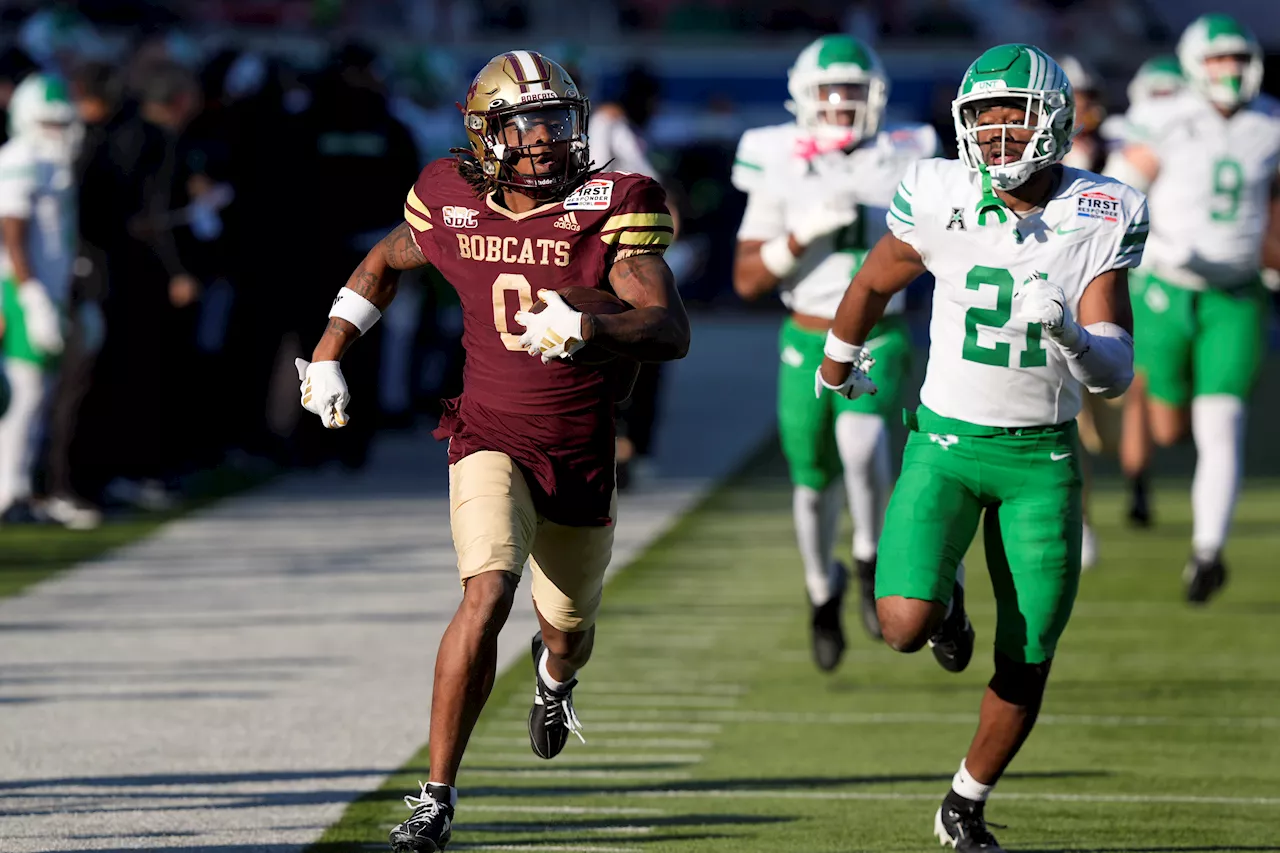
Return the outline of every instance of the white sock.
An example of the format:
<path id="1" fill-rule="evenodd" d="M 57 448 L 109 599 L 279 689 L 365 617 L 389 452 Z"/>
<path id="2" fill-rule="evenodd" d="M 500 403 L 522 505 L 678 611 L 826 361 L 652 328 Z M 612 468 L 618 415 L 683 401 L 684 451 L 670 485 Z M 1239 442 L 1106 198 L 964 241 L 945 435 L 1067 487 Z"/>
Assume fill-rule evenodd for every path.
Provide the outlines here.
<path id="1" fill-rule="evenodd" d="M 969 773 L 963 759 L 959 769 L 954 777 L 952 788 L 957 794 L 966 799 L 978 802 L 986 802 L 995 784 L 987 784 L 977 781 Z"/>
<path id="2" fill-rule="evenodd" d="M 428 785 L 433 786 L 447 787 L 449 791 L 449 801 L 448 805 L 452 807 L 456 807 L 458 796 L 457 788 L 453 786 L 438 782 L 429 782 Z"/>
<path id="3" fill-rule="evenodd" d="M 1198 557 L 1209 558 L 1223 549 L 1241 484 L 1245 410 L 1243 401 L 1231 395 L 1208 395 L 1194 398 L 1192 402 L 1192 431 L 1197 452 L 1197 460 L 1192 489 L 1193 519 L 1193 547 Z"/>
<path id="4" fill-rule="evenodd" d="M 553 691 L 560 692 L 565 688 L 566 683 L 555 680 L 550 674 L 548 668 L 549 651 L 545 648 L 539 663 L 539 674 L 544 684 Z"/>
<path id="5" fill-rule="evenodd" d="M 31 493 L 31 476 L 39 434 L 39 416 L 45 396 L 44 372 L 40 367 L 22 360 L 9 358 L 2 365 L 11 388 L 11 401 L 8 409 L 0 420 L 0 512 L 14 502 L 29 497 Z"/>
<path id="6" fill-rule="evenodd" d="M 875 559 L 892 485 L 888 433 L 884 420 L 876 415 L 847 412 L 837 418 L 835 428 L 837 444 L 843 467 L 849 505 L 854 527 L 853 555 L 856 560 L 869 561 Z"/>
<path id="7" fill-rule="evenodd" d="M 832 556 L 841 500 L 840 485 L 837 481 L 821 491 L 803 486 L 795 486 L 793 493 L 793 514 L 797 540 L 804 569 L 806 585 L 811 602 L 816 605 L 826 603 L 832 596 L 833 567 Z"/>

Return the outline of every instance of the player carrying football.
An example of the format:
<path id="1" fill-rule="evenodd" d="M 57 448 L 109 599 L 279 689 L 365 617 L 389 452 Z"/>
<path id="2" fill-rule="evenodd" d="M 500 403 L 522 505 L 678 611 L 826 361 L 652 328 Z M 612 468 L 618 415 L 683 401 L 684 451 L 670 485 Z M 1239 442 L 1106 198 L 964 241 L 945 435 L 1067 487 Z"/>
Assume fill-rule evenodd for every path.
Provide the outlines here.
<path id="1" fill-rule="evenodd" d="M 1262 51 L 1251 33 L 1227 15 L 1210 13 L 1194 21 L 1179 38 L 1178 56 L 1189 85 L 1179 94 L 1135 105 L 1127 115 L 1128 145 L 1108 163 L 1107 173 L 1143 190 L 1149 187 L 1153 228 L 1144 276 L 1135 283 L 1133 309 L 1139 342 L 1138 381 L 1126 404 L 1133 410 L 1125 425 L 1139 432 L 1141 441 L 1126 441 L 1125 468 L 1132 473 L 1145 469 L 1151 452 L 1148 434 L 1161 446 L 1173 445 L 1190 431 L 1198 454 L 1192 489 L 1193 523 L 1191 556 L 1184 570 L 1186 600 L 1202 604 L 1226 583 L 1222 555 L 1242 477 L 1246 403 L 1256 382 L 1265 347 L 1266 296 L 1262 286 L 1261 266 L 1280 267 L 1280 256 L 1264 258 L 1269 211 L 1280 165 L 1280 103 L 1259 93 L 1263 71 Z M 1135 515 L 1144 520 L 1148 510 L 1140 504 Z"/>
<path id="2" fill-rule="evenodd" d="M 915 652 L 936 632 L 964 660 L 972 653 L 973 638 L 955 580 L 956 567 L 982 520 L 987 561 L 996 598 L 995 671 L 982 702 L 978 730 L 934 821 L 937 837 L 960 851 L 1000 851 L 984 820 L 984 802 L 1034 726 L 1056 646 L 1071 613 L 1080 574 L 1081 488 L 1075 420 L 1084 388 L 1105 395 L 1121 394 L 1132 380 L 1133 348 L 1126 270 L 1140 262 L 1149 224 L 1143 194 L 1116 181 L 1059 164 L 1069 148 L 1075 118 L 1072 90 L 1062 69 L 1039 48 L 1014 43 L 989 49 L 969 67 L 952 107 L 961 160 L 923 160 L 909 167 L 889 210 L 889 233 L 878 241 L 840 303 L 818 376 L 818 384 L 850 399 L 875 390 L 866 340 L 893 296 L 927 269 L 936 277 L 929 357 L 920 408 L 906 418 L 911 431 L 880 544 L 876 591 L 884 640 L 898 651 Z"/>
<path id="3" fill-rule="evenodd" d="M 561 66 L 532 51 L 514 51 L 495 57 L 476 76 L 467 95 L 463 121 L 471 143 L 469 155 L 429 163 L 407 195 L 404 222 L 373 249 L 337 295 L 329 325 L 303 375 L 302 404 L 332 428 L 347 424 L 348 392 L 338 364 L 342 355 L 394 298 L 398 271 L 432 264 L 457 288 L 464 312 L 465 392 L 448 406 L 436 435 L 449 440 L 451 524 L 464 593 L 437 653 L 430 730 L 431 775 L 418 796 L 405 797 L 414 814 L 390 832 L 393 851 L 441 851 L 450 840 L 459 763 L 496 676 L 497 636 L 509 613 L 523 566 L 532 556 L 532 590 L 541 630 L 534 638 L 535 698 L 528 723 L 534 753 L 548 759 L 562 751 L 570 732 L 582 738 L 572 699 L 577 673 L 590 657 L 615 518 L 614 405 L 622 371 L 576 363 L 572 356 L 585 346 L 633 360 L 669 360 L 683 357 L 689 345 L 689 326 L 663 253 L 673 234 L 662 190 L 651 178 L 627 173 L 591 172 L 586 133 L 589 104 Z M 569 286 L 610 289 L 634 308 L 623 313 L 595 316 L 575 311 L 556 291 Z"/>
<path id="4" fill-rule="evenodd" d="M 780 333 L 778 418 L 781 442 L 793 482 L 793 516 L 810 602 L 813 655 L 820 670 L 834 670 L 846 648 L 841 615 L 848 570 L 832 554 L 843 497 L 840 480 L 842 471 L 854 525 L 852 552 L 862 590 L 862 623 L 872 637 L 880 637 L 873 593 L 878 542 L 892 483 L 887 421 L 900 403 L 902 386 L 910 375 L 911 345 L 899 295 L 866 341 L 878 363 L 879 394 L 850 401 L 835 396 L 813 397 L 813 376 L 840 297 L 871 246 L 885 231 L 884 218 L 899 181 L 910 162 L 937 154 L 937 134 L 928 125 L 881 126 L 890 85 L 879 58 L 870 48 L 850 36 L 828 35 L 803 49 L 788 76 L 795 122 L 748 130 L 740 141 L 731 179 L 749 197 L 738 235 L 734 288 L 743 299 L 757 299 L 777 288 L 791 313 Z"/>

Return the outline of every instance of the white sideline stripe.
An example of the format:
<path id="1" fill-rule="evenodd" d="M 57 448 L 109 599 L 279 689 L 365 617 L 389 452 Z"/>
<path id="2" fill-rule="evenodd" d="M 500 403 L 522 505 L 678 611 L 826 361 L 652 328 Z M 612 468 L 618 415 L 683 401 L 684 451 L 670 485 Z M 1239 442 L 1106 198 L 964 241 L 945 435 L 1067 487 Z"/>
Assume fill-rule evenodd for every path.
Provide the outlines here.
<path id="1" fill-rule="evenodd" d="M 700 683 L 696 682 L 672 684 L 669 674 L 665 679 L 658 677 L 639 678 L 629 682 L 602 682 L 586 681 L 582 684 L 593 692 L 598 691 L 605 694 L 625 694 L 646 693 L 653 690 L 660 690 L 665 693 L 674 695 L 739 696 L 749 693 L 749 688 L 737 683 Z"/>
<path id="2" fill-rule="evenodd" d="M 673 763 L 694 764 L 703 762 L 703 756 L 689 753 L 598 753 L 590 752 L 584 755 L 573 754 L 567 759 L 577 764 L 598 764 L 605 765 L 615 763 L 619 764 L 642 763 Z M 474 755 L 468 753 L 464 760 L 464 767 L 467 760 L 483 762 L 540 762 L 544 760 L 531 752 L 517 753 L 490 753 L 478 752 Z M 589 740 L 587 750 L 592 745 Z"/>
<path id="3" fill-rule="evenodd" d="M 514 805 L 474 804 L 466 801 L 459 809 L 459 813 L 463 815 L 471 811 L 486 812 L 548 814 L 579 815 L 587 816 L 594 815 L 635 816 L 655 817 L 667 814 L 661 809 L 626 807 L 595 807 Z"/>
<path id="4" fill-rule="evenodd" d="M 470 832 L 525 832 L 535 834 L 553 832 L 643 834 L 652 832 L 656 827 L 630 824 L 616 825 L 586 826 L 570 824 L 551 825 L 539 824 L 495 823 L 469 823 L 460 821 L 455 825 Z"/>
<path id="5" fill-rule="evenodd" d="M 732 708 L 738 704 L 738 696 L 699 696 L 693 695 L 675 696 L 633 694 L 610 694 L 598 692 L 585 687 L 579 687 L 575 697 L 575 704 L 581 708 L 591 707 L 655 709 L 674 710 L 687 709 L 695 711 L 706 709 Z M 522 693 L 511 698 L 508 706 L 528 707 L 531 701 Z"/>
<path id="6" fill-rule="evenodd" d="M 632 749 L 677 749 L 704 750 L 712 748 L 714 744 L 712 740 L 696 739 L 653 738 L 597 738 L 593 737 L 590 742 L 591 747 L 598 747 Z M 529 737 L 479 736 L 470 738 L 469 744 L 477 745 L 513 747 L 528 747 Z"/>
<path id="7" fill-rule="evenodd" d="M 693 778 L 691 773 L 680 771 L 665 772 L 613 770 L 548 770 L 524 768 L 469 768 L 467 772 L 469 776 L 491 776 L 510 777 L 514 776 L 534 778 L 610 779 L 661 780 L 681 781 Z"/>
<path id="8" fill-rule="evenodd" d="M 706 734 L 713 735 L 721 733 L 723 726 L 717 723 L 703 722 L 685 722 L 669 723 L 634 721 L 603 721 L 591 724 L 591 731 L 605 733 L 612 732 L 641 733 Z M 526 724 L 521 722 L 521 731 Z"/>
<path id="9" fill-rule="evenodd" d="M 692 799 L 703 798 L 756 799 L 847 800 L 913 800 L 937 802 L 939 798 L 936 793 L 922 794 L 891 792 L 780 791 L 774 790 L 703 790 L 697 791 L 669 789 L 628 792 L 629 796 L 648 798 Z M 1280 806 L 1280 797 L 1226 797 L 1187 795 L 1155 795 L 1031 793 L 1004 793 L 996 791 L 991 795 L 993 799 L 1008 800 L 1081 802 L 1090 803 L 1239 805 Z"/>
<path id="10" fill-rule="evenodd" d="M 450 847 L 454 850 L 481 851 L 529 851 L 536 853 L 540 851 L 572 851 L 572 853 L 641 853 L 640 848 L 566 845 L 517 845 L 455 844 Z M 385 845 L 378 845 L 376 849 L 385 849 Z"/>
<path id="11" fill-rule="evenodd" d="M 869 725 L 894 724 L 943 724 L 974 725 L 978 719 L 976 714 L 878 713 L 859 714 L 847 713 L 806 713 L 709 709 L 689 711 L 701 718 L 722 723 Z M 1206 726 L 1222 728 L 1280 728 L 1280 717 L 1127 716 L 1123 715 L 1049 715 L 1038 717 L 1037 725 L 1069 725 L 1115 727 Z M 620 716 L 628 712 L 601 709 L 591 712 L 591 718 Z M 659 712 L 629 711 L 630 716 L 639 715 L 653 719 Z"/>
<path id="12" fill-rule="evenodd" d="M 588 685 L 580 694 L 582 705 L 593 705 L 665 708 L 730 708 L 738 704 L 738 696 L 712 695 L 703 696 L 695 695 L 670 696 L 635 694 L 612 694 L 596 691 Z"/>

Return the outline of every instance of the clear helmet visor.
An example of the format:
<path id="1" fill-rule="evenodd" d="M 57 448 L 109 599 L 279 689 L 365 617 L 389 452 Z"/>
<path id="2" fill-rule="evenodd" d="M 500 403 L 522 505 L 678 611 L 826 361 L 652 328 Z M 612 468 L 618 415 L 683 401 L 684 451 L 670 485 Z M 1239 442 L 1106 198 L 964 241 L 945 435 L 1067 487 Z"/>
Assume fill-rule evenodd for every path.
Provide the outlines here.
<path id="1" fill-rule="evenodd" d="M 512 186 L 540 190 L 562 186 L 576 173 L 588 154 L 583 109 L 573 105 L 557 104 L 511 112 L 496 119 L 495 138 L 491 150 L 501 165 L 502 180 Z"/>
<path id="2" fill-rule="evenodd" d="M 541 146 L 572 142 L 580 135 L 580 113 L 576 108 L 557 106 L 517 113 L 506 117 L 502 125 L 502 142 L 511 150 L 526 150 Z"/>

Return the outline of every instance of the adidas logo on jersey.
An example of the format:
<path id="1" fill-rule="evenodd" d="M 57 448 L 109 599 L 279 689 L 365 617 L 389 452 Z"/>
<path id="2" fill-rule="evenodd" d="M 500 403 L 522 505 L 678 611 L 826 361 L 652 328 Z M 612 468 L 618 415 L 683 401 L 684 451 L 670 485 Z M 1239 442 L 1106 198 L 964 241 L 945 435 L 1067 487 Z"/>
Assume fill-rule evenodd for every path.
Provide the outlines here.
<path id="1" fill-rule="evenodd" d="M 554 227 L 566 230 L 577 231 L 581 229 L 575 213 L 571 211 L 558 218 L 553 224 Z"/>

